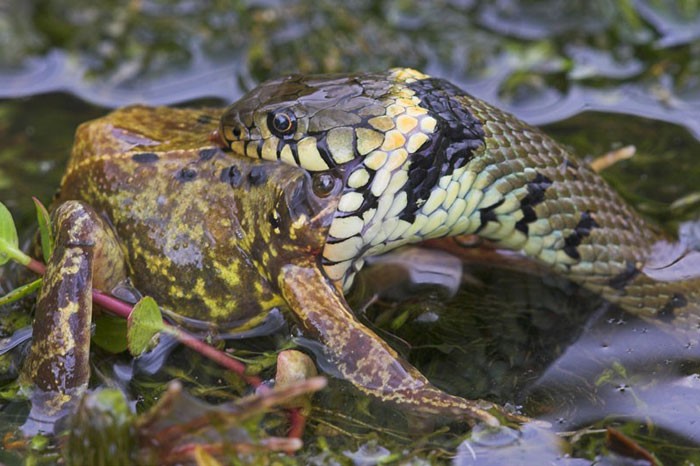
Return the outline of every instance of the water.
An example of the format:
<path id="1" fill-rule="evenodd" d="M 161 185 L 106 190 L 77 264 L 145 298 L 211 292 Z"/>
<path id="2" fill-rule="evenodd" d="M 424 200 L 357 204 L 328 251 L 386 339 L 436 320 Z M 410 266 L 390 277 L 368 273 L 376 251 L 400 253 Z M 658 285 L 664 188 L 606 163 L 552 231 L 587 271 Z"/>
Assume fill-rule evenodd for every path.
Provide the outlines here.
<path id="1" fill-rule="evenodd" d="M 0 198 L 13 211 L 23 237 L 31 237 L 34 218 L 31 195 L 48 202 L 59 183 L 77 125 L 119 106 L 137 102 L 155 105 L 226 104 L 261 80 L 291 72 L 331 72 L 384 69 L 393 66 L 411 66 L 452 81 L 480 97 L 509 110 L 590 158 L 632 143 L 638 155 L 605 171 L 604 176 L 643 214 L 672 234 L 681 222 L 700 217 L 700 141 L 700 2 L 690 0 L 500 1 L 297 1 L 179 2 L 7 1 L 0 3 Z M 484 397 L 517 406 L 562 430 L 577 461 L 563 464 L 588 464 L 598 455 L 608 455 L 602 428 L 613 425 L 669 464 L 699 462 L 700 425 L 697 354 L 675 344 L 664 334 L 555 279 L 506 270 L 494 270 L 473 264 L 467 281 L 453 300 L 431 287 L 403 302 L 381 301 L 367 311 L 385 337 L 439 386 L 467 397 Z M 400 414 L 389 411 L 384 425 L 357 410 L 342 408 L 357 405 L 357 397 L 338 382 L 319 398 L 308 429 L 306 459 L 371 462 L 385 456 L 411 454 L 431 461 L 445 460 L 444 451 L 458 452 L 457 463 L 466 464 L 474 451 L 484 464 L 516 451 L 525 464 L 538 464 L 562 454 L 562 446 L 544 433 L 528 431 L 514 447 L 496 446 L 477 436 L 467 441 L 463 432 L 419 434 L 398 427 L 407 423 Z M 225 388 L 245 393 L 236 380 L 220 381 L 221 373 L 180 350 L 155 377 L 142 373 L 127 359 L 97 351 L 94 362 L 106 380 L 119 381 L 141 410 L 157 397 L 162 383 L 178 375 L 192 391 L 219 400 Z M 272 365 L 274 342 L 264 338 L 235 344 L 266 368 Z M 27 406 L 0 401 L 0 424 L 19 425 Z M 4 310 L 1 339 L 23 324 L 22 309 Z M 0 452 L 0 461 L 18 462 L 18 455 Z"/>

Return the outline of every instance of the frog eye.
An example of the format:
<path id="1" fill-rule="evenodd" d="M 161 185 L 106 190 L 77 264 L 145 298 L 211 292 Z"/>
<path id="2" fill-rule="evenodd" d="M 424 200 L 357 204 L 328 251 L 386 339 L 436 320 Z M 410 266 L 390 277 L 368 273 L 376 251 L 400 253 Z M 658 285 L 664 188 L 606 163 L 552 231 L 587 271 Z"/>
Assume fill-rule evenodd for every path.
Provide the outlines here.
<path id="1" fill-rule="evenodd" d="M 267 121 L 268 127 L 272 133 L 279 138 L 284 139 L 288 139 L 295 133 L 297 125 L 296 118 L 291 112 L 285 111 L 277 111 L 279 112 L 269 113 Z"/>
<path id="2" fill-rule="evenodd" d="M 315 172 L 312 177 L 312 188 L 315 195 L 322 198 L 327 197 L 337 191 L 337 188 L 341 186 L 341 184 L 338 177 L 329 172 Z"/>

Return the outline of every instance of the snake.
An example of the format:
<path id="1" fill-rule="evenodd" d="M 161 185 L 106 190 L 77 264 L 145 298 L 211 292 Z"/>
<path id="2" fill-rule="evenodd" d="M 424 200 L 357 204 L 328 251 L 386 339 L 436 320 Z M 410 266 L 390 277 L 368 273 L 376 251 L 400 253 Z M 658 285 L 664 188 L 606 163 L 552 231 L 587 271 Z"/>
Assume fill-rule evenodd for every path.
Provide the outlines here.
<path id="1" fill-rule="evenodd" d="M 328 75 L 291 75 L 262 83 L 224 110 L 215 136 L 226 149 L 244 156 L 296 165 L 312 173 L 316 191 L 340 197 L 320 260 L 325 274 L 348 291 L 366 259 L 399 247 L 436 238 L 476 235 L 498 248 L 518 252 L 634 314 L 659 321 L 676 323 L 697 340 L 700 296 L 700 253 L 670 240 L 640 216 L 593 169 L 540 130 L 458 88 L 450 82 L 411 69 L 399 68 L 383 72 Z"/>

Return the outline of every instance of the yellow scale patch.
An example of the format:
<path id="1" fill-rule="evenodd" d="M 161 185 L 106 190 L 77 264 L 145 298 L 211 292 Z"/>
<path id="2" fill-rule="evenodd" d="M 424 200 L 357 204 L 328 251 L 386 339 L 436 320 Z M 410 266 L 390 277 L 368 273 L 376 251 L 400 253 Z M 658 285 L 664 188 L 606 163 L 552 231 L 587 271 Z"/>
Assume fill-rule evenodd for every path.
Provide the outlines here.
<path id="1" fill-rule="evenodd" d="M 317 147 L 317 143 L 316 138 L 309 136 L 299 141 L 297 147 L 300 160 L 304 160 L 304 167 L 309 170 L 314 171 L 322 171 L 330 168 L 323 159 Z M 263 149 L 263 155 L 264 153 L 264 147 Z M 276 153 L 275 158 L 276 160 Z"/>
<path id="2" fill-rule="evenodd" d="M 334 264 L 323 266 L 330 278 L 343 281 L 344 288 L 349 288 L 356 272 L 364 263 L 361 256 L 363 250 L 378 252 L 397 242 L 404 242 L 403 235 L 411 226 L 407 221 L 399 220 L 398 216 L 406 207 L 406 193 L 401 190 L 408 180 L 408 160 L 429 138 L 436 128 L 437 121 L 427 114 L 427 110 L 420 106 L 420 100 L 403 84 L 428 77 L 414 70 L 395 70 L 393 78 L 398 82 L 392 93 L 393 97 L 384 102 L 386 109 L 385 114 L 371 118 L 368 122 L 371 128 L 359 128 L 355 130 L 358 154 L 364 157 L 362 163 L 348 177 L 347 186 L 354 190 L 345 193 L 341 198 L 338 209 L 344 216 L 335 218 L 330 227 L 329 240 L 323 251 L 324 258 Z M 328 134 L 329 147 L 335 160 L 341 163 L 335 152 L 342 155 L 342 160 L 347 161 L 356 155 L 343 150 L 352 147 L 352 140 L 346 137 L 341 141 L 331 140 Z M 362 212 L 358 212 L 364 200 L 363 193 L 368 188 L 378 199 L 377 208 Z M 442 217 L 437 216 L 430 219 L 430 225 L 438 223 Z M 449 191 L 454 196 L 455 187 Z"/>
<path id="3" fill-rule="evenodd" d="M 357 150 L 364 159 L 348 178 L 347 186 L 354 190 L 345 193 L 339 202 L 339 210 L 345 216 L 335 218 L 331 226 L 329 241 L 323 251 L 324 259 L 333 263 L 323 267 L 332 279 L 341 280 L 346 291 L 352 283 L 355 273 L 364 265 L 363 257 L 381 253 L 401 245 L 443 236 L 473 233 L 481 226 L 481 209 L 502 203 L 492 211 L 497 219 L 481 227 L 480 235 L 498 241 L 504 246 L 522 250 L 550 264 L 565 264 L 575 262 L 560 249 L 562 237 L 553 233 L 551 221 L 536 221 L 529 224 L 529 236 L 514 227 L 523 216 L 519 203 L 526 194 L 526 187 L 511 191 L 498 180 L 502 177 L 477 163 L 467 165 L 442 178 L 417 212 L 413 223 L 398 219 L 406 206 L 407 194 L 402 189 L 408 180 L 408 159 L 428 141 L 438 122 L 429 115 L 413 92 L 401 84 L 427 78 L 419 72 L 404 69 L 394 71 L 393 77 L 397 82 L 391 97 L 385 101 L 386 113 L 368 120 L 370 128 L 356 129 Z M 377 207 L 358 213 L 364 199 L 362 194 L 367 188 L 378 198 Z M 535 173 L 525 170 L 529 182 L 536 177 Z M 355 156 L 344 152 L 348 160 Z M 346 138 L 347 147 L 352 147 Z"/>

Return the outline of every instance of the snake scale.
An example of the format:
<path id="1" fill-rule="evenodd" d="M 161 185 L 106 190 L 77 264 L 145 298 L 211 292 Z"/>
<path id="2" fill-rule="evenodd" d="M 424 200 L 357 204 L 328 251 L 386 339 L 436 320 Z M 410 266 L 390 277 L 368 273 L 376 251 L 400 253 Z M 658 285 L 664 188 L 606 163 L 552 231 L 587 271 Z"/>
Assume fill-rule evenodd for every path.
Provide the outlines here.
<path id="1" fill-rule="evenodd" d="M 318 190 L 340 198 L 321 259 L 325 274 L 348 290 L 366 258 L 408 244 L 439 237 L 475 234 L 492 242 L 499 248 L 518 251 L 636 315 L 672 323 L 697 339 L 700 296 L 699 262 L 697 251 L 680 251 L 671 259 L 663 258 L 664 251 L 679 250 L 651 227 L 608 186 L 598 174 L 541 131 L 441 80 L 410 69 L 394 69 L 382 73 L 307 76 L 293 75 L 261 84 L 227 109 L 221 118 L 218 139 L 234 153 L 297 165 L 311 172 Z"/>

